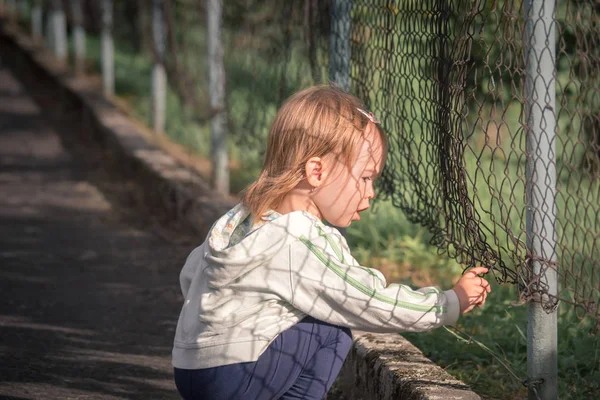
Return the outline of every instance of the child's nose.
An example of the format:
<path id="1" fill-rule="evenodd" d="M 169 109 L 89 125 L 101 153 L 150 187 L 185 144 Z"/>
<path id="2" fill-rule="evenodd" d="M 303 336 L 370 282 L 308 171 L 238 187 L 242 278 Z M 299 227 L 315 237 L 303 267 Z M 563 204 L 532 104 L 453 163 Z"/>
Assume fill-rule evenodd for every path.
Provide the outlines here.
<path id="1" fill-rule="evenodd" d="M 374 198 L 375 197 L 375 193 L 374 188 L 372 184 L 369 184 L 367 189 L 366 198 L 369 199 L 369 200 Z"/>

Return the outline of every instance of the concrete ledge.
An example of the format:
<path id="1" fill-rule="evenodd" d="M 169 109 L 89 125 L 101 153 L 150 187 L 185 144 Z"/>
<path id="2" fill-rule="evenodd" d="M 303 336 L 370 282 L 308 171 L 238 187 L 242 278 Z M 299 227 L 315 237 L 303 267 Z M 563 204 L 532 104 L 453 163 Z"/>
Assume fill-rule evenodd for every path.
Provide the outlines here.
<path id="1" fill-rule="evenodd" d="M 89 134 L 114 158 L 125 176 L 138 182 L 144 190 L 144 200 L 159 208 L 169 218 L 174 218 L 204 236 L 214 221 L 235 203 L 232 199 L 216 195 L 199 175 L 165 152 L 149 138 L 124 114 L 85 79 L 76 78 L 65 66 L 56 62 L 49 52 L 39 46 L 0 19 L 0 52 L 3 62 L 23 81 L 31 82 L 33 78 L 55 97 L 57 110 L 77 114 L 81 125 L 73 128 L 79 134 Z M 344 365 L 336 384 L 335 392 L 327 396 L 331 399 L 415 399 L 481 399 L 465 385 L 452 377 L 425 357 L 421 352 L 400 335 L 354 332 L 355 344 Z"/>
<path id="2" fill-rule="evenodd" d="M 354 345 L 346 360 L 336 383 L 340 389 L 344 399 L 367 400 L 373 399 L 382 400 L 443 400 L 451 399 L 474 400 L 481 398 L 466 385 L 451 376 L 444 370 L 425 357 L 421 351 L 399 334 L 379 334 L 353 331 Z"/>

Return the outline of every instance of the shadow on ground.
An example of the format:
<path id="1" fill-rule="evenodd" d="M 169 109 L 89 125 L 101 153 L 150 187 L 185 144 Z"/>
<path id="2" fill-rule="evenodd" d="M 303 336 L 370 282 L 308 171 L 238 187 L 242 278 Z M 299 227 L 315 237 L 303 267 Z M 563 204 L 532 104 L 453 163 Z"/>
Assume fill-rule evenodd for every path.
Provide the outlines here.
<path id="1" fill-rule="evenodd" d="M 124 209 L 117 199 L 131 195 L 129 186 L 122 182 L 111 182 L 96 157 L 65 151 L 64 142 L 74 132 L 65 132 L 65 126 L 52 123 L 8 71 L 0 68 L 0 292 L 3 296 L 0 305 L 0 399 L 49 399 L 78 398 L 95 399 L 178 398 L 172 379 L 170 353 L 176 322 L 181 304 L 178 281 L 178 273 L 189 251 L 196 244 L 168 232 L 157 235 L 157 221 L 144 210 L 131 207 Z"/>

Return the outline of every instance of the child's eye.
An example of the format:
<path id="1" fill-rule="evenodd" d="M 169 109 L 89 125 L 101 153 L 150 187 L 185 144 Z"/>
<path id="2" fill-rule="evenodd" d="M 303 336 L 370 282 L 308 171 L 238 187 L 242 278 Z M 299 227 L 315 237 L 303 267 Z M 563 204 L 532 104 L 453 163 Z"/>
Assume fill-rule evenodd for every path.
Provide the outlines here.
<path id="1" fill-rule="evenodd" d="M 363 177 L 363 180 L 366 182 L 371 180 L 371 177 Z"/>

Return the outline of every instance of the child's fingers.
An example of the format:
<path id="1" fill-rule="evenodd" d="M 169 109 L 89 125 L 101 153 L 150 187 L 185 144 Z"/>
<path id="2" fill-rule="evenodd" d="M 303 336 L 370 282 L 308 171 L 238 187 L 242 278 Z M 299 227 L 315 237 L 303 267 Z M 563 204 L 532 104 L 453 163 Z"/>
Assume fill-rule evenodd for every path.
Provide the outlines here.
<path id="1" fill-rule="evenodd" d="M 467 313 L 475 307 L 480 307 L 485 303 L 487 296 L 491 291 L 490 283 L 485 279 L 478 275 L 488 273 L 488 269 L 484 267 L 475 267 L 465 273 L 457 283 L 454 288 L 459 296 L 461 307 L 464 307 L 460 314 Z"/>
<path id="2" fill-rule="evenodd" d="M 488 293 L 491 292 L 491 286 L 489 282 L 483 278 L 479 277 L 478 276 L 479 280 L 479 286 L 485 289 Z"/>
<path id="3" fill-rule="evenodd" d="M 491 287 L 490 283 L 486 280 L 482 278 L 482 285 L 488 294 L 489 293 L 491 292 Z"/>
<path id="4" fill-rule="evenodd" d="M 478 302 L 484 302 L 487 297 L 487 293 L 484 289 L 483 291 L 481 291 L 477 297 Z"/>
<path id="5" fill-rule="evenodd" d="M 471 269 L 464 275 L 471 274 L 472 274 L 475 276 L 479 275 L 480 274 L 485 274 L 488 272 L 488 268 L 482 267 L 475 267 Z"/>
<path id="6" fill-rule="evenodd" d="M 487 298 L 487 292 L 484 291 L 478 296 L 474 305 L 478 307 L 480 307 L 484 304 Z"/>

